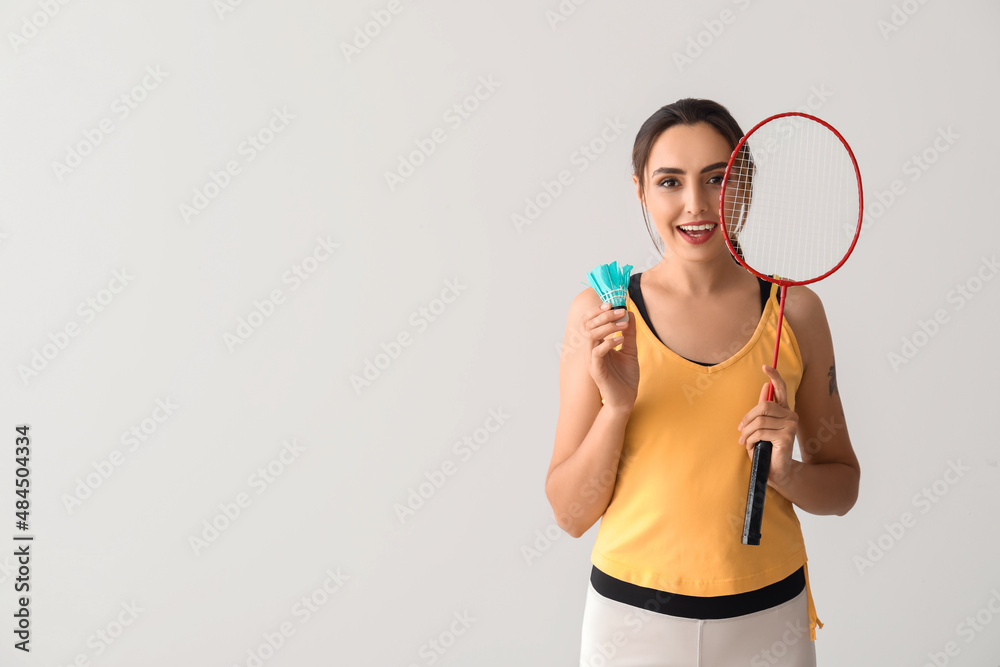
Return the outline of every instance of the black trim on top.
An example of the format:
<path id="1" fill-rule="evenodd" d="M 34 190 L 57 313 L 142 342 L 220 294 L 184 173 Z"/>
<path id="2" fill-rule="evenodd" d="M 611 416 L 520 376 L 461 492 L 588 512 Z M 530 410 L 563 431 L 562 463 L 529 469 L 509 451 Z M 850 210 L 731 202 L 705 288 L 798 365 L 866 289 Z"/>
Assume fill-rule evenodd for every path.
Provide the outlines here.
<path id="1" fill-rule="evenodd" d="M 804 566 L 781 581 L 756 590 L 738 594 L 706 597 L 682 595 L 639 586 L 613 577 L 593 566 L 590 581 L 596 591 L 604 597 L 633 606 L 672 616 L 695 619 L 718 619 L 731 618 L 769 609 L 795 598 L 805 587 Z"/>
<path id="2" fill-rule="evenodd" d="M 664 342 L 655 331 L 647 313 L 640 286 L 640 276 L 642 272 L 631 274 L 628 289 L 629 296 L 634 303 L 650 330 L 659 341 Z M 769 299 L 772 283 L 755 276 L 759 284 L 761 305 L 761 317 Z M 716 364 L 692 360 L 682 357 L 693 363 L 708 367 L 716 365 Z M 780 304 L 780 288 L 776 296 Z"/>

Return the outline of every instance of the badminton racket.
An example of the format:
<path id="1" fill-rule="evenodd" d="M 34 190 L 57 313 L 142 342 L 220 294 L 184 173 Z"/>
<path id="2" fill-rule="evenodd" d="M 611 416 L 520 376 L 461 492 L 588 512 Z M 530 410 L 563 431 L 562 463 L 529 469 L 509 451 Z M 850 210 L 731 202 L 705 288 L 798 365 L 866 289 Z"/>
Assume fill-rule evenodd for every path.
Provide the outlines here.
<path id="1" fill-rule="evenodd" d="M 820 281 L 841 267 L 853 251 L 860 233 L 863 207 L 862 181 L 855 156 L 843 136 L 827 122 L 805 113 L 792 112 L 773 115 L 757 124 L 740 140 L 729 159 L 720 196 L 720 219 L 726 243 L 736 260 L 751 273 L 780 287 L 780 302 L 772 368 L 777 365 L 787 287 Z M 742 544 L 760 544 L 763 509 L 773 443 L 761 440 L 755 444 L 748 490 Z M 774 400 L 774 386 L 771 382 L 766 400 Z"/>

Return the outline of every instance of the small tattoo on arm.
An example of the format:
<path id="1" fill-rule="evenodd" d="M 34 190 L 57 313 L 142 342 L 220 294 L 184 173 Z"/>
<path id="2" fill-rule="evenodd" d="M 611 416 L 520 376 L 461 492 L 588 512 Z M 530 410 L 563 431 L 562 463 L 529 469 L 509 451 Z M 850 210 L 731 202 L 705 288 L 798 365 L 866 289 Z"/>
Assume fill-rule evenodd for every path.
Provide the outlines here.
<path id="1" fill-rule="evenodd" d="M 828 375 L 830 377 L 829 386 L 829 390 L 830 396 L 833 396 L 836 392 L 839 397 L 839 392 L 837 387 L 836 374 L 835 361 L 831 366 Z"/>

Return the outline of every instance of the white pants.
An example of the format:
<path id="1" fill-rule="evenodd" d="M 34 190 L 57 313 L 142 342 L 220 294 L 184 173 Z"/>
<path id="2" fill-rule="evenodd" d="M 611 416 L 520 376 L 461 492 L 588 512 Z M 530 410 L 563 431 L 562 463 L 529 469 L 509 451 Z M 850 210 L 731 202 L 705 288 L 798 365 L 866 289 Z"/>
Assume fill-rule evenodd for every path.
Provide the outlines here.
<path id="1" fill-rule="evenodd" d="M 701 620 L 672 616 L 619 602 L 600 595 L 589 583 L 583 618 L 580 667 L 816 667 L 815 643 L 810 639 L 807 594 L 805 589 L 795 598 L 772 608 L 734 618 Z"/>

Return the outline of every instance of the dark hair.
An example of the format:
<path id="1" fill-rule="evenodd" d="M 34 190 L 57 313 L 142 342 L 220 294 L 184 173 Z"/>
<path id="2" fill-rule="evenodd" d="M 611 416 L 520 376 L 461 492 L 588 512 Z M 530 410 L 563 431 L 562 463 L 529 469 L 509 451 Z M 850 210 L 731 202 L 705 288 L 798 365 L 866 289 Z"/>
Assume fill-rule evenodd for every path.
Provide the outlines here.
<path id="1" fill-rule="evenodd" d="M 633 174 L 637 175 L 643 215 L 650 237 L 662 255 L 663 250 L 653 235 L 644 203 L 645 199 L 645 174 L 652 146 L 662 132 L 676 125 L 694 125 L 700 123 L 706 123 L 716 129 L 734 150 L 744 134 L 736 121 L 726 108 L 716 102 L 704 99 L 685 98 L 662 107 L 649 117 L 640 128 L 635 139 L 632 155 Z"/>

